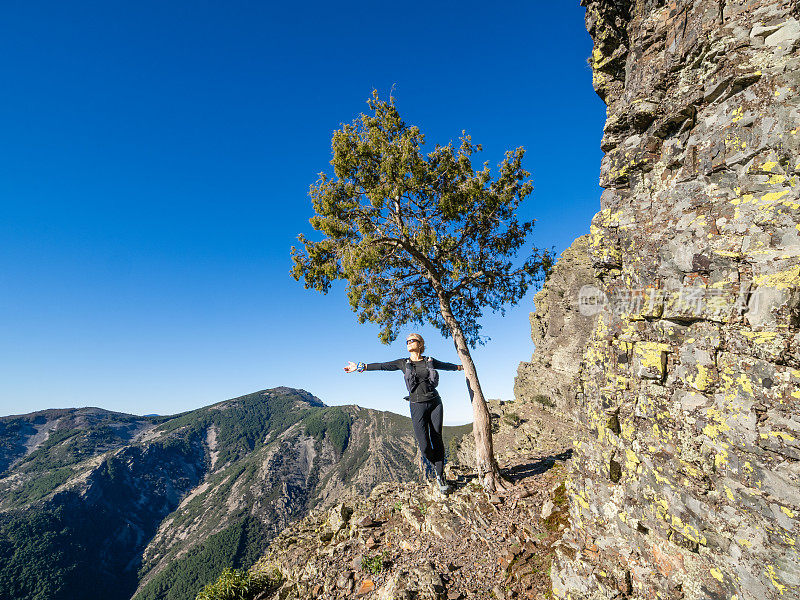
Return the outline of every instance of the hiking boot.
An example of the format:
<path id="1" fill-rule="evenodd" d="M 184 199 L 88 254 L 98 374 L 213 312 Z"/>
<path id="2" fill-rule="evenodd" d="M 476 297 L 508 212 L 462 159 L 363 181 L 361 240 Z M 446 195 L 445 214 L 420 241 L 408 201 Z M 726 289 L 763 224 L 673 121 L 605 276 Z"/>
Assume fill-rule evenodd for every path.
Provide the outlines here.
<path id="1" fill-rule="evenodd" d="M 453 488 L 443 477 L 437 476 L 436 479 L 439 489 L 442 494 L 447 494 L 451 492 Z"/>

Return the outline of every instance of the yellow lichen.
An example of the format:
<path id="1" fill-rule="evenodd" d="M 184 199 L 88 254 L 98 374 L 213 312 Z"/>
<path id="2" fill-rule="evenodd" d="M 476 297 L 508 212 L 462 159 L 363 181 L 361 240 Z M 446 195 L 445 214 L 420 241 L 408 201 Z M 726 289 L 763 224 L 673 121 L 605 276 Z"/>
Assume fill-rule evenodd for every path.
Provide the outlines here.
<path id="1" fill-rule="evenodd" d="M 646 368 L 651 368 L 656 369 L 663 374 L 665 366 L 664 363 L 666 358 L 664 354 L 672 348 L 668 344 L 653 342 L 639 342 L 634 345 L 634 351 L 639 357 L 642 366 Z"/>
<path id="2" fill-rule="evenodd" d="M 768 436 L 779 437 L 785 441 L 795 441 L 796 438 L 789 434 L 785 432 L 779 431 L 770 431 Z"/>
<path id="3" fill-rule="evenodd" d="M 576 490 L 571 494 L 572 498 L 577 499 L 579 505 L 588 511 L 590 507 L 588 502 L 585 497 L 585 493 L 581 490 Z"/>
<path id="4" fill-rule="evenodd" d="M 785 290 L 800 285 L 800 266 L 795 266 L 788 269 L 770 274 L 757 275 L 753 278 L 757 286 L 772 288 L 779 290 Z"/>
<path id="5" fill-rule="evenodd" d="M 685 471 L 691 476 L 696 478 L 700 478 L 701 474 L 700 470 L 695 467 L 691 464 L 681 459 L 681 464 Z"/>
<path id="6" fill-rule="evenodd" d="M 653 474 L 657 482 L 657 483 L 661 484 L 663 483 L 667 484 L 669 483 L 669 479 L 668 478 L 661 475 L 657 472 L 653 472 Z"/>
<path id="7" fill-rule="evenodd" d="M 726 422 L 720 411 L 713 407 L 706 408 L 706 415 L 714 421 L 707 424 L 702 430 L 704 434 L 713 439 L 717 437 L 720 432 L 725 432 L 730 431 L 730 427 Z"/>
<path id="8" fill-rule="evenodd" d="M 630 449 L 626 449 L 625 453 L 626 457 L 626 469 L 630 472 L 636 472 L 638 466 L 640 462 L 638 458 L 634 452 Z"/>
<path id="9" fill-rule="evenodd" d="M 775 332 L 764 331 L 762 332 L 753 332 L 755 331 L 742 330 L 741 332 L 752 344 L 757 345 L 762 345 L 774 341 L 778 334 Z"/>
<path id="10" fill-rule="evenodd" d="M 667 520 L 668 512 L 668 504 L 666 500 L 660 498 L 655 501 L 657 514 L 662 520 Z"/>
<path id="11" fill-rule="evenodd" d="M 789 193 L 790 190 L 784 190 L 779 192 L 771 192 L 766 194 L 759 199 L 760 204 L 772 204 L 776 202 Z"/>
<path id="12" fill-rule="evenodd" d="M 795 202 L 786 200 L 788 201 L 785 201 L 781 202 L 782 205 L 792 209 L 792 210 L 796 210 L 800 209 L 800 203 Z M 789 214 L 784 211 L 779 211 L 781 215 L 782 214 Z"/>
<path id="13" fill-rule="evenodd" d="M 787 178 L 783 175 L 779 174 L 775 174 L 771 176 L 770 177 L 768 181 L 769 184 L 779 184 L 783 183 L 786 179 Z"/>
<path id="14" fill-rule="evenodd" d="M 691 541 L 700 544 L 705 545 L 707 541 L 705 537 L 700 535 L 699 530 L 695 527 L 689 524 L 684 524 L 678 516 L 673 515 L 671 518 L 671 524 L 675 529 L 680 531 L 682 535 Z"/>
<path id="15" fill-rule="evenodd" d="M 782 596 L 787 588 L 787 587 L 779 582 L 777 579 L 774 567 L 771 565 L 767 565 L 765 572 L 773 585 L 779 592 Z"/>
<path id="16" fill-rule="evenodd" d="M 691 376 L 687 377 L 689 384 L 699 391 L 705 391 L 710 387 L 713 380 L 713 372 L 709 367 L 702 365 L 697 365 L 697 374 L 693 377 Z"/>
<path id="17" fill-rule="evenodd" d="M 746 394 L 750 396 L 754 394 L 752 383 L 750 379 L 746 374 L 743 373 L 738 376 L 737 382 L 741 391 Z"/>
<path id="18" fill-rule="evenodd" d="M 720 469 L 725 466 L 729 463 L 728 459 L 728 455 L 727 451 L 723 449 L 719 453 L 715 454 L 714 463 L 716 468 Z"/>

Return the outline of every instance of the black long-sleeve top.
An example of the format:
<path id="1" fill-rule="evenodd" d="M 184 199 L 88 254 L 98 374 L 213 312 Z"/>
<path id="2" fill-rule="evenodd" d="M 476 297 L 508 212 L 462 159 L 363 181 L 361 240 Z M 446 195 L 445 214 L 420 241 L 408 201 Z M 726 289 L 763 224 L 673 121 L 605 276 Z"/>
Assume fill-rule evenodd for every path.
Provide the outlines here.
<path id="1" fill-rule="evenodd" d="M 430 383 L 428 376 L 428 372 L 427 357 L 423 357 L 420 361 L 411 361 L 407 358 L 402 358 L 392 361 L 380 363 L 368 363 L 365 367 L 364 371 L 374 371 L 378 370 L 387 371 L 392 371 L 399 370 L 404 371 L 407 361 L 410 362 L 417 382 L 416 386 L 410 390 L 410 396 L 408 399 L 412 402 L 422 402 L 441 399 L 438 392 Z M 458 370 L 459 366 L 455 364 L 440 361 L 434 358 L 432 358 L 432 367 L 437 370 L 445 370 L 454 371 Z"/>

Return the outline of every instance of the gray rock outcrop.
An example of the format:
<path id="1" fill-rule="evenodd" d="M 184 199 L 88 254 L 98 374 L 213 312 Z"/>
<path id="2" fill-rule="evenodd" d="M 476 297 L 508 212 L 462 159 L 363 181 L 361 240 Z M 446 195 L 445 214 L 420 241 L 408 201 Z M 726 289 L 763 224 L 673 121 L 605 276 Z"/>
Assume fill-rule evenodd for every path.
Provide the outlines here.
<path id="1" fill-rule="evenodd" d="M 583 397 L 575 409 L 580 432 L 568 481 L 571 524 L 562 541 L 552 569 L 553 593 L 558 598 L 769 599 L 800 598 L 800 559 L 796 543 L 800 527 L 800 185 L 800 26 L 797 3 L 783 0 L 584 0 L 587 27 L 596 44 L 591 58 L 595 88 L 608 106 L 603 141 L 601 211 L 594 217 L 590 235 L 591 259 L 608 303 L 597 319 L 584 355 L 580 381 Z"/>
<path id="2" fill-rule="evenodd" d="M 589 254 L 589 236 L 582 236 L 574 241 L 570 247 L 562 253 L 542 289 L 534 297 L 536 311 L 530 314 L 531 337 L 536 350 L 530 362 L 520 362 L 514 388 L 515 399 L 525 402 L 535 402 L 563 416 L 572 416 L 580 393 L 579 372 L 583 352 L 594 325 L 595 317 L 587 311 L 581 311 L 578 302 L 580 290 L 586 287 L 599 287 L 602 283 L 596 278 Z"/>

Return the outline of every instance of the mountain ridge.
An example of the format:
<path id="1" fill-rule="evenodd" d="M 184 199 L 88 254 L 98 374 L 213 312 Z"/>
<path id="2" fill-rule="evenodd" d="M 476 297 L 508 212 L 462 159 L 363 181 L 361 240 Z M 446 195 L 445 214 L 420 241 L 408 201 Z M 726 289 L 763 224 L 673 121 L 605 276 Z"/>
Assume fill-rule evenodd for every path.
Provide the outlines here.
<path id="1" fill-rule="evenodd" d="M 0 418 L 0 543 L 12 558 L 0 567 L 0 595 L 53 600 L 60 598 L 162 598 L 193 595 L 217 565 L 247 566 L 256 560 L 266 541 L 313 506 L 330 502 L 350 488 L 366 490 L 379 481 L 420 477 L 419 458 L 408 417 L 352 406 L 328 406 L 307 391 L 278 386 L 170 416 L 143 417 L 92 407 L 46 410 Z M 100 583 L 89 588 L 80 585 L 86 579 Z"/>

